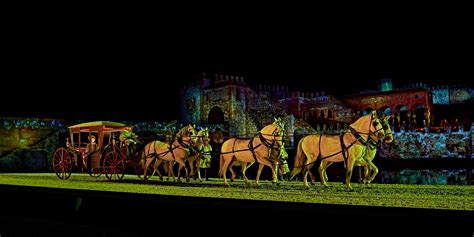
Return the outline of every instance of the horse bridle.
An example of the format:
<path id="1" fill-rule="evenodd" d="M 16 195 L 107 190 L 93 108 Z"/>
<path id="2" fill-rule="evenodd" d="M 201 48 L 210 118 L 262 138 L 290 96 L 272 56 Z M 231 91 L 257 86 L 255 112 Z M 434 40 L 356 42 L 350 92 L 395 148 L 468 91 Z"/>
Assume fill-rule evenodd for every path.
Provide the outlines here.
<path id="1" fill-rule="evenodd" d="M 368 137 L 368 140 L 369 148 L 373 149 L 374 148 L 379 146 L 381 140 L 385 139 L 387 136 L 392 135 L 392 132 L 388 132 L 387 134 L 387 131 L 389 128 L 388 122 L 383 121 L 382 123 L 382 127 L 384 131 L 384 137 L 383 137 L 379 139 L 375 139 L 371 136 Z"/>
<path id="2" fill-rule="evenodd" d="M 365 133 L 366 132 L 360 132 L 355 129 L 351 126 L 349 126 L 349 129 L 351 132 L 356 138 L 356 139 L 364 145 L 368 145 L 369 141 L 370 140 L 376 141 L 371 136 L 375 134 L 378 135 L 382 129 L 383 132 L 384 130 L 383 124 L 381 129 L 376 129 L 376 127 L 380 122 L 378 118 L 373 119 L 375 118 L 372 116 L 371 115 L 371 120 L 369 124 L 369 132 Z M 368 136 L 367 140 L 364 139 L 361 135 L 361 134 L 364 135 L 368 135 Z M 371 127 L 372 124 L 376 130 L 375 131 L 371 131 L 370 127 Z M 384 132 L 384 137 L 386 136 Z"/>
<path id="3" fill-rule="evenodd" d="M 259 137 L 264 145 L 269 148 L 273 149 L 275 148 L 280 149 L 281 147 L 282 146 L 275 147 L 275 143 L 276 145 L 278 141 L 283 141 L 283 138 L 282 131 L 279 131 L 279 127 L 277 124 L 277 126 L 273 131 L 271 134 L 267 134 L 260 132 L 259 133 Z M 268 139 L 267 139 L 262 135 L 268 136 L 272 136 L 273 138 L 271 141 L 271 143 L 269 143 Z M 277 137 L 281 137 L 281 139 L 277 139 Z"/>

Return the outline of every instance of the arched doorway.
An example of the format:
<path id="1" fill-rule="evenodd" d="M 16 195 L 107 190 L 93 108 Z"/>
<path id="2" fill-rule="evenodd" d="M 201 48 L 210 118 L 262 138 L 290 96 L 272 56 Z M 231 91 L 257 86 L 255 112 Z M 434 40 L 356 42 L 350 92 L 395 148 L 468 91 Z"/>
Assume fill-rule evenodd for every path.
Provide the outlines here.
<path id="1" fill-rule="evenodd" d="M 417 125 L 413 128 L 424 128 L 425 126 L 426 121 L 422 121 L 426 119 L 424 117 L 425 115 L 425 108 L 423 104 L 415 104 L 412 106 L 412 110 L 415 116 L 415 125 Z"/>
<path id="2" fill-rule="evenodd" d="M 386 106 L 381 106 L 383 107 L 380 107 L 377 111 L 378 116 L 388 116 L 392 115 L 392 111 L 391 111 L 390 107 Z"/>
<path id="3" fill-rule="evenodd" d="M 210 110 L 208 117 L 208 123 L 213 124 L 223 124 L 224 122 L 224 113 L 220 107 L 216 106 Z"/>
<path id="4" fill-rule="evenodd" d="M 398 132 L 402 129 L 405 131 L 409 130 L 408 129 L 409 120 L 408 115 L 408 110 L 407 106 L 403 105 L 397 105 L 395 109 L 395 131 Z"/>

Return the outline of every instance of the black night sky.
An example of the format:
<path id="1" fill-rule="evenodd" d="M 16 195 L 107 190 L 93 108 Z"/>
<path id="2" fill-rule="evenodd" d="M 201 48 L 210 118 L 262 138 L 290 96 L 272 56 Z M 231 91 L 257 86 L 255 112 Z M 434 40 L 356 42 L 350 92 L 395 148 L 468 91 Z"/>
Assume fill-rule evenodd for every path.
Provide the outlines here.
<path id="1" fill-rule="evenodd" d="M 273 27 L 261 28 L 255 26 L 250 30 L 228 30 L 224 33 L 211 30 L 192 29 L 168 31 L 162 30 L 153 33 L 136 32 L 126 36 L 114 30 L 103 32 L 98 30 L 82 35 L 71 31 L 52 38 L 42 31 L 40 40 L 11 36 L 11 42 L 4 55 L 5 68 L 3 90 L 7 90 L 14 95 L 2 93 L 1 116 L 49 117 L 70 119 L 145 120 L 167 121 L 179 119 L 179 107 L 178 88 L 196 74 L 203 72 L 239 75 L 244 77 L 247 84 L 287 84 L 291 89 L 308 91 L 323 90 L 338 96 L 357 92 L 364 89 L 375 90 L 377 80 L 385 77 L 392 78 L 395 87 L 414 82 L 423 82 L 431 84 L 471 83 L 474 50 L 469 34 L 447 26 L 442 33 L 437 27 L 399 31 L 366 29 L 316 28 Z"/>

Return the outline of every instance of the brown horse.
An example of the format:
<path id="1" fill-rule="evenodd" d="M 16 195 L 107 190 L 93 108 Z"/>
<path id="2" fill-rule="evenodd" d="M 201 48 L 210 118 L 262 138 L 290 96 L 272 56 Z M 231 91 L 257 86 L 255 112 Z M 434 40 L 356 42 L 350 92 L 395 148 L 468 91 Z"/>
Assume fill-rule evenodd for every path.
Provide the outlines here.
<path id="1" fill-rule="evenodd" d="M 361 175 L 362 183 L 369 185 L 373 181 L 375 177 L 378 173 L 378 168 L 372 162 L 377 152 L 377 147 L 382 140 L 386 143 L 392 143 L 393 139 L 392 131 L 389 124 L 389 118 L 391 118 L 387 116 L 382 119 L 382 126 L 384 131 L 384 135 L 383 140 L 378 137 L 370 136 L 367 144 L 367 148 L 363 159 L 357 160 L 354 166 L 362 166 L 364 169 L 364 176 Z M 322 160 L 319 168 L 318 169 L 320 176 L 324 178 L 327 183 L 328 178 L 325 170 L 334 162 L 332 162 L 326 160 Z"/>
<path id="2" fill-rule="evenodd" d="M 345 189 L 350 192 L 352 188 L 350 181 L 354 164 L 365 156 L 367 143 L 370 136 L 377 136 L 380 138 L 385 136 L 382 126 L 374 111 L 373 113 L 363 116 L 349 126 L 349 131 L 343 132 L 337 135 L 332 135 L 322 134 L 305 136 L 299 141 L 294 163 L 294 167 L 292 173 L 292 178 L 304 169 L 304 175 L 303 179 L 305 187 L 309 188 L 307 181 L 307 177 L 311 168 L 318 159 L 333 162 L 344 162 L 346 169 Z M 323 186 L 328 187 L 325 179 L 321 177 L 321 182 Z M 324 174 L 320 172 L 320 176 Z"/>
<path id="3" fill-rule="evenodd" d="M 271 168 L 273 177 L 272 182 L 277 183 L 277 176 L 275 168 L 271 160 L 270 159 L 272 150 L 277 150 L 278 152 L 283 145 L 282 139 L 284 132 L 284 123 L 279 119 L 275 119 L 274 123 L 266 126 L 255 137 L 248 139 L 244 139 L 232 138 L 225 141 L 222 146 L 221 150 L 219 176 L 223 177 L 225 186 L 229 186 L 226 177 L 226 173 L 228 168 L 234 161 L 238 161 L 242 163 L 242 171 L 244 181 L 248 186 L 248 180 L 245 175 L 245 171 L 247 168 L 247 164 L 252 163 L 256 161 L 261 164 L 256 177 L 259 177 L 264 165 L 266 165 Z M 256 185 L 260 184 L 258 178 L 256 181 Z"/>
<path id="4" fill-rule="evenodd" d="M 142 158 L 145 160 L 144 165 L 145 174 L 144 175 L 146 178 L 146 171 L 150 164 L 154 163 L 154 172 L 156 171 L 162 180 L 162 174 L 157 170 L 162 161 L 169 161 L 169 170 L 174 178 L 174 173 L 172 167 L 175 161 L 179 164 L 178 173 L 178 182 L 181 182 L 180 177 L 181 169 L 184 167 L 186 174 L 186 178 L 189 182 L 188 170 L 185 165 L 185 161 L 188 157 L 190 153 L 189 149 L 191 145 L 192 141 L 191 135 L 193 134 L 194 128 L 190 125 L 184 127 L 177 133 L 176 137 L 173 142 L 169 143 L 164 142 L 156 140 L 148 143 L 144 148 Z"/>
<path id="5" fill-rule="evenodd" d="M 275 170 L 278 171 L 278 176 L 283 178 L 283 176 L 288 166 L 287 165 L 286 159 L 288 158 L 288 153 L 287 153 L 283 142 L 283 146 L 281 146 L 279 150 L 273 149 L 271 149 L 271 152 L 269 160 L 273 163 Z M 229 167 L 229 171 L 231 172 L 231 181 L 233 182 L 237 176 L 236 172 L 232 169 L 234 168 L 232 167 L 241 166 L 241 172 L 242 176 L 246 178 L 245 175 L 245 171 L 255 162 L 253 161 L 249 162 L 251 163 L 243 163 L 245 162 L 235 160 L 232 163 Z M 258 174 L 256 178 L 257 183 L 258 181 L 262 170 L 264 166 L 261 162 L 259 165 L 258 171 L 259 169 Z"/>

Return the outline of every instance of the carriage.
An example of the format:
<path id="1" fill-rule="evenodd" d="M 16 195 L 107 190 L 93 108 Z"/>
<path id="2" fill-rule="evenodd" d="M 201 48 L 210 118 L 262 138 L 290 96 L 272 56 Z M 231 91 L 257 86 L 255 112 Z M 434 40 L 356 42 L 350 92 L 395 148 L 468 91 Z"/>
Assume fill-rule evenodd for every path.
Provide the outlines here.
<path id="1" fill-rule="evenodd" d="M 123 179 L 125 172 L 126 166 L 133 166 L 137 175 L 141 178 L 143 171 L 140 164 L 140 156 L 133 153 L 128 152 L 127 145 L 121 143 L 118 139 L 121 133 L 130 129 L 126 124 L 107 121 L 95 121 L 75 125 L 68 127 L 70 137 L 66 139 L 66 146 L 57 148 L 53 154 L 52 160 L 53 170 L 59 179 L 65 180 L 69 178 L 73 170 L 80 172 L 86 172 L 93 177 L 98 177 L 104 174 L 109 181 L 119 181 Z M 97 143 L 92 150 L 87 148 L 90 143 L 84 142 L 93 136 L 97 138 Z"/>

